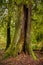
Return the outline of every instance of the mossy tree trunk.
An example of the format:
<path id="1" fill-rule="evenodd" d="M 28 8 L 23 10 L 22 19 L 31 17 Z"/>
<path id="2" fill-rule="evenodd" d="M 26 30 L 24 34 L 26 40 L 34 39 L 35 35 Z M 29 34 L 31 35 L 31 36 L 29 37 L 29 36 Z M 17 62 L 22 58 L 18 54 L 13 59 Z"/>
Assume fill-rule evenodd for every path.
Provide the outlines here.
<path id="1" fill-rule="evenodd" d="M 34 53 L 31 47 L 30 41 L 30 37 L 31 27 L 31 22 L 32 10 L 32 6 L 31 1 L 28 8 L 24 5 L 19 6 L 18 9 L 18 20 L 15 24 L 15 30 L 14 37 L 12 42 L 8 48 L 5 53 L 5 57 L 4 55 L 5 58 L 9 56 L 10 56 L 10 55 L 15 57 L 16 56 L 23 51 L 26 52 L 30 53 L 36 60 L 36 56 L 35 58 Z M 10 12 L 10 11 L 9 10 L 9 12 Z"/>
<path id="2" fill-rule="evenodd" d="M 14 37 L 12 42 L 8 48 L 5 53 L 5 57 L 8 57 L 10 55 L 15 56 L 19 54 L 17 53 L 21 53 L 23 49 L 24 41 L 24 33 L 25 35 L 24 28 L 25 24 L 23 23 L 25 23 L 24 18 L 24 10 L 23 6 L 24 5 L 18 7 L 18 20 L 15 24 L 15 30 Z"/>
<path id="3" fill-rule="evenodd" d="M 34 60 L 38 60 L 37 59 L 34 52 L 32 48 L 31 41 L 31 37 L 30 39 L 31 35 L 31 29 L 32 17 L 32 3 L 30 2 L 28 9 L 28 19 L 27 26 L 26 39 L 26 50 L 28 53 L 29 54 L 33 57 Z"/>

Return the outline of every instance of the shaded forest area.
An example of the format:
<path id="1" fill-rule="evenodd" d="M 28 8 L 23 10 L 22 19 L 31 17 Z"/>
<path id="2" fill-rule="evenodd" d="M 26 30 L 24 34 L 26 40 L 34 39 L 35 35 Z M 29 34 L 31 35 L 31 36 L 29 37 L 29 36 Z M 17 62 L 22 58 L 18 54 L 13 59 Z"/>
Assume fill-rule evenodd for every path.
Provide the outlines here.
<path id="1" fill-rule="evenodd" d="M 31 64 L 36 65 L 43 65 L 43 0 L 0 0 L 0 65 L 33 65 Z"/>

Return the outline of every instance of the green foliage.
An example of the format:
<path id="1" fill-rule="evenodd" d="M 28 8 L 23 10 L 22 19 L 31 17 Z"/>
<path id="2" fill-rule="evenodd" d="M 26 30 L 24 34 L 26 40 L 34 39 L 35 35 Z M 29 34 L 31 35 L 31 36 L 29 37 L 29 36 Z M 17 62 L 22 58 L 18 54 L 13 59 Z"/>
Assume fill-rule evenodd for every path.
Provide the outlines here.
<path id="1" fill-rule="evenodd" d="M 31 39 L 32 43 L 35 43 L 43 41 L 43 7 L 41 3 L 41 1 L 38 1 L 36 9 L 37 9 L 36 11 L 34 7 L 33 9 L 32 12 L 33 10 L 32 16 L 32 20 L 31 33 Z M 32 5 L 35 7 L 34 5 L 35 3 Z"/>
<path id="2" fill-rule="evenodd" d="M 15 1 L 17 4 L 18 5 L 24 4 L 28 6 L 30 2 L 33 2 L 33 0 L 29 1 L 31 0 L 15 0 Z"/>

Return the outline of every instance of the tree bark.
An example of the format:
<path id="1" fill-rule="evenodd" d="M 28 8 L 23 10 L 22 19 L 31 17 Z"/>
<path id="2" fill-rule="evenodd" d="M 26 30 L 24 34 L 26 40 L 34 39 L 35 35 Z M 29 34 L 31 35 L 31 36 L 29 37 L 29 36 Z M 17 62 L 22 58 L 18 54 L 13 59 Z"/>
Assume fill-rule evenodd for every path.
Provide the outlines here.
<path id="1" fill-rule="evenodd" d="M 5 54 L 5 58 L 9 56 L 10 55 L 14 56 L 14 57 L 18 55 L 18 53 L 21 53 L 22 51 L 26 52 L 26 51 L 32 55 L 35 60 L 36 60 L 36 56 L 35 56 L 31 46 L 31 44 L 30 40 L 31 42 L 30 37 L 31 28 L 31 24 L 32 20 L 31 22 L 32 10 L 32 6 L 31 1 L 28 8 L 24 5 L 20 6 L 19 10 L 18 8 L 18 13 L 19 13 L 18 16 L 18 20 L 15 24 L 15 31 L 13 40 L 6 52 Z M 19 11 L 20 11 L 21 12 L 19 12 Z"/>
<path id="2" fill-rule="evenodd" d="M 24 27 L 24 43 L 23 50 L 26 54 L 26 47 L 25 49 L 26 45 L 26 33 L 27 29 L 28 17 L 28 9 L 25 4 L 24 6 L 23 4 L 24 9 L 23 7 L 24 13 L 24 22 L 25 20 Z"/>
<path id="3" fill-rule="evenodd" d="M 15 31 L 13 40 L 8 49 L 6 50 L 5 57 L 8 57 L 8 55 L 11 55 L 15 57 L 17 55 L 19 54 L 17 53 L 21 53 L 23 49 L 24 41 L 24 25 L 25 27 L 24 22 L 25 24 L 24 18 L 24 14 L 23 5 L 19 7 L 18 12 L 18 22 L 15 23 Z M 20 10 L 20 14 L 19 12 Z"/>
<path id="4" fill-rule="evenodd" d="M 31 20 L 32 16 L 32 3 L 30 2 L 28 9 L 28 19 L 27 26 L 26 39 L 26 49 L 27 53 L 31 55 L 35 61 L 37 59 L 33 50 L 32 51 L 31 41 L 31 37 L 30 39 L 31 35 L 31 26 L 32 18 Z"/>

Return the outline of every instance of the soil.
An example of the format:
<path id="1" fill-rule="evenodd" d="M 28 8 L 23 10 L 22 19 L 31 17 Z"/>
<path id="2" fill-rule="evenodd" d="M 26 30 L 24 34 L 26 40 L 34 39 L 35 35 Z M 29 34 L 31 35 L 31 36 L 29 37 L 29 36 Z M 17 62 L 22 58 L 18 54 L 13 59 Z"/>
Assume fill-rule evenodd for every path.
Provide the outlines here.
<path id="1" fill-rule="evenodd" d="M 43 53 L 42 53 L 39 51 L 35 51 L 36 55 L 37 55 L 38 59 L 37 61 L 33 60 L 31 56 L 27 54 L 23 53 L 19 54 L 16 58 L 12 57 L 10 57 L 4 60 L 2 60 L 4 54 L 4 50 L 0 50 L 0 65 L 43 65 Z"/>

